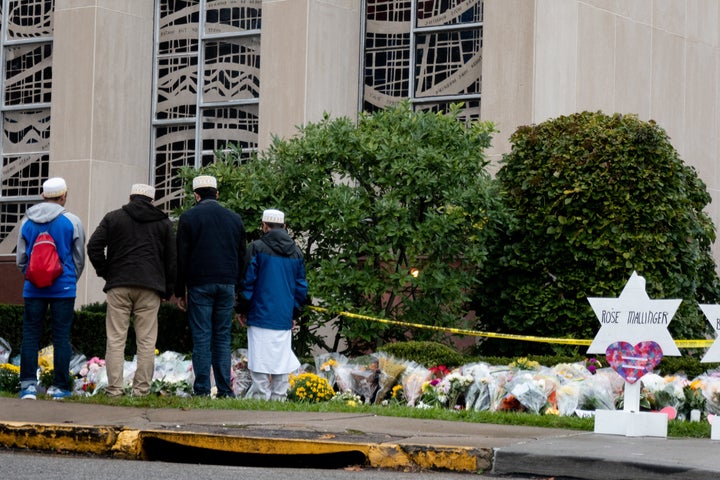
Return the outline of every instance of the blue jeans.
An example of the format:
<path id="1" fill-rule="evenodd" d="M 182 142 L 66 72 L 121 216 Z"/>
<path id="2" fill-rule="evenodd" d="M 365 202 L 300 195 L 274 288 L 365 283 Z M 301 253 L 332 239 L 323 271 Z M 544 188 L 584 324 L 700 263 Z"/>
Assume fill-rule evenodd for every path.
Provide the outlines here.
<path id="1" fill-rule="evenodd" d="M 211 387 L 210 382 L 210 367 L 212 367 L 218 397 L 234 397 L 230 382 L 231 362 L 231 330 L 235 299 L 235 286 L 226 284 L 207 284 L 188 288 L 188 316 L 193 342 L 192 364 L 195 377 L 193 389 L 195 395 L 209 395 Z"/>
<path id="2" fill-rule="evenodd" d="M 53 363 L 54 373 L 53 386 L 65 390 L 72 390 L 69 379 L 69 366 L 72 354 L 72 348 L 70 342 L 70 334 L 74 313 L 75 297 L 71 298 L 24 298 L 24 309 L 21 351 L 21 368 L 20 379 L 22 388 L 37 384 L 38 357 L 39 343 L 42 336 L 47 311 L 50 307 L 53 350 Z"/>

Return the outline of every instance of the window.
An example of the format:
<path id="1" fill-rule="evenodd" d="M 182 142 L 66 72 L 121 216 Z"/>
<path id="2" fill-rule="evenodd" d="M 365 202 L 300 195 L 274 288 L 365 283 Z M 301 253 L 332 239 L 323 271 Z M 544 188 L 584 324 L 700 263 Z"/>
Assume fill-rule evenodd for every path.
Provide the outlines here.
<path id="1" fill-rule="evenodd" d="M 39 201 L 43 181 L 47 178 L 49 170 L 50 110 L 52 75 L 53 22 L 54 0 L 3 0 L 0 39 L 0 61 L 3 66 L 0 112 L 2 170 L 0 174 L 0 251 L 10 253 L 14 247 L 13 229 L 19 228 L 20 220 L 28 208 Z"/>
<path id="2" fill-rule="evenodd" d="M 155 76 L 153 110 L 154 146 L 153 179 L 158 195 L 158 205 L 169 211 L 179 206 L 183 196 L 183 189 L 177 174 L 178 170 L 186 166 L 198 168 L 214 161 L 216 151 L 227 151 L 229 142 L 238 145 L 248 157 L 257 150 L 260 58 L 261 0 L 156 0 Z"/>
<path id="3" fill-rule="evenodd" d="M 451 103 L 464 102 L 467 118 L 478 118 L 480 113 L 483 18 L 483 0 L 364 0 L 365 13 L 363 82 L 361 94 L 362 109 L 371 112 L 408 98 L 416 108 L 445 111 Z"/>

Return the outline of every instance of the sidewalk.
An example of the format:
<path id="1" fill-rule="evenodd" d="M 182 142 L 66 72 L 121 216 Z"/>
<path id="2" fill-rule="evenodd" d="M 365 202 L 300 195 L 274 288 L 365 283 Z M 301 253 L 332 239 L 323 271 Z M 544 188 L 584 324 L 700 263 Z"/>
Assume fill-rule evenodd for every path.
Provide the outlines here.
<path id="1" fill-rule="evenodd" d="M 567 430 L 374 416 L 369 414 L 224 410 L 151 409 L 94 405 L 44 400 L 31 401 L 0 397 L 0 446 L 81 453 L 136 459 L 269 466 L 304 466 L 340 468 L 349 465 L 410 470 L 448 470 L 472 473 L 519 474 L 605 480 L 622 479 L 717 479 L 720 475 L 719 442 L 708 439 L 667 439 L 652 437 L 628 437 Z"/>

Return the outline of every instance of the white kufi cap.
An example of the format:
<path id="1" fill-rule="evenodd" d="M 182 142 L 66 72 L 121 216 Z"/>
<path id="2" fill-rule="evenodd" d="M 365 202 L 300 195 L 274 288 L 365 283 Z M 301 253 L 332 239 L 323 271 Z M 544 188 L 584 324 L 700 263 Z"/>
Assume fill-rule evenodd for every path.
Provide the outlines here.
<path id="1" fill-rule="evenodd" d="M 64 179 L 59 177 L 56 177 L 46 180 L 43 184 L 42 190 L 43 188 L 42 196 L 45 198 L 55 198 L 61 196 L 67 192 L 67 187 L 66 183 Z"/>
<path id="2" fill-rule="evenodd" d="M 285 223 L 284 213 L 282 211 L 273 209 L 263 210 L 262 222 L 268 223 L 283 224 Z"/>
<path id="3" fill-rule="evenodd" d="M 131 195 L 142 195 L 150 198 L 151 199 L 155 199 L 155 188 L 149 185 L 145 184 L 133 184 L 131 188 Z"/>
<path id="4" fill-rule="evenodd" d="M 201 188 L 213 188 L 217 189 L 217 181 L 215 177 L 207 175 L 203 175 L 193 178 L 193 191 Z"/>

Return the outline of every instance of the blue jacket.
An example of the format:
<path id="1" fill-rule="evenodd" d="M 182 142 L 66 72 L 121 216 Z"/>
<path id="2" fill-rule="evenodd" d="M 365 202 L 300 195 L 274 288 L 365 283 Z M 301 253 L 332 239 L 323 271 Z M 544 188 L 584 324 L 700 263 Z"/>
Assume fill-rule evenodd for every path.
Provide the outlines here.
<path id="1" fill-rule="evenodd" d="M 213 198 L 203 198 L 196 206 L 185 212 L 179 217 L 177 236 L 177 280 L 175 284 L 175 294 L 179 299 L 185 296 L 187 287 L 214 284 L 241 285 L 246 243 L 245 229 L 240 215 L 224 207 Z"/>
<path id="2" fill-rule="evenodd" d="M 80 219 L 59 204 L 52 202 L 43 202 L 29 208 L 21 224 L 20 233 L 18 237 L 16 255 L 16 265 L 24 275 L 37 236 L 44 231 L 49 231 L 55 242 L 57 251 L 63 265 L 63 272 L 50 287 L 38 288 L 25 279 L 23 291 L 23 298 L 76 298 L 76 284 L 85 266 L 85 233 Z"/>
<path id="3" fill-rule="evenodd" d="M 305 267 L 302 253 L 284 229 L 272 229 L 260 239 L 253 242 L 248 250 L 248 259 L 242 294 L 249 307 L 247 314 L 247 325 L 276 330 L 288 330 L 292 329 L 293 311 L 302 309 L 307 296 L 308 286 L 305 276 Z"/>

